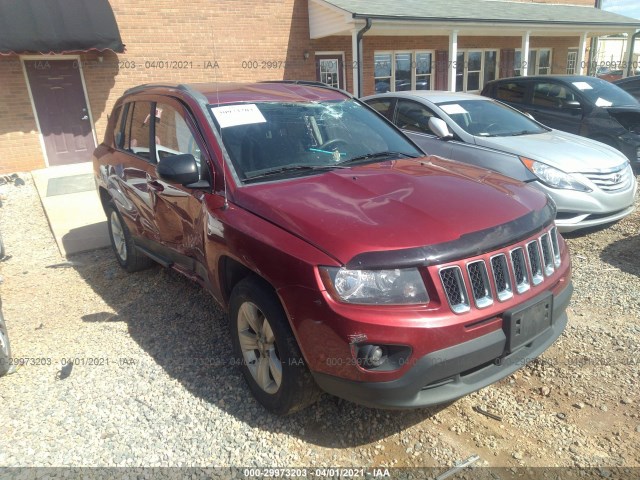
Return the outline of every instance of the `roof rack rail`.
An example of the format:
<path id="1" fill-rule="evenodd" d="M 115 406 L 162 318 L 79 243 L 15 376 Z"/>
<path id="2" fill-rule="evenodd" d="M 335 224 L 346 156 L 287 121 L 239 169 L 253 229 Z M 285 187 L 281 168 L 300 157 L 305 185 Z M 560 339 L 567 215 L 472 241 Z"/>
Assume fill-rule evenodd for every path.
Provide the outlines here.
<path id="1" fill-rule="evenodd" d="M 139 92 L 140 91 L 152 88 L 171 88 L 191 93 L 194 91 L 189 85 L 181 84 L 155 84 L 151 83 L 149 84 L 145 84 L 139 85 L 128 89 L 123 93 L 126 95 Z"/>
<path id="2" fill-rule="evenodd" d="M 353 98 L 352 94 L 340 88 L 334 87 L 323 82 L 318 81 L 300 80 L 268 80 L 257 82 L 260 83 L 268 83 L 291 84 L 318 87 L 339 92 Z"/>

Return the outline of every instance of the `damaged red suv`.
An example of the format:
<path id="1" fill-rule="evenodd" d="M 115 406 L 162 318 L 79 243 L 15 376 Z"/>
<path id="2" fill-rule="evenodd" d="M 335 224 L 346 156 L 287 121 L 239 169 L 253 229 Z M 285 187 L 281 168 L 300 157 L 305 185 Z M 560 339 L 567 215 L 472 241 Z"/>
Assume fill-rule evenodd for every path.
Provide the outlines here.
<path id="1" fill-rule="evenodd" d="M 555 207 L 547 197 L 517 181 L 483 169 L 422 154 L 414 144 L 385 119 L 343 91 L 304 82 L 271 82 L 250 84 L 208 84 L 138 87 L 130 90 L 116 103 L 105 138 L 94 154 L 95 178 L 107 217 L 113 249 L 120 265 L 131 273 L 155 262 L 189 276 L 206 288 L 227 311 L 234 353 L 254 398 L 271 411 L 284 415 L 312 403 L 322 390 L 364 405 L 393 408 L 419 407 L 451 401 L 505 377 L 547 349 L 563 331 L 572 290 L 568 249 L 554 226 Z"/>

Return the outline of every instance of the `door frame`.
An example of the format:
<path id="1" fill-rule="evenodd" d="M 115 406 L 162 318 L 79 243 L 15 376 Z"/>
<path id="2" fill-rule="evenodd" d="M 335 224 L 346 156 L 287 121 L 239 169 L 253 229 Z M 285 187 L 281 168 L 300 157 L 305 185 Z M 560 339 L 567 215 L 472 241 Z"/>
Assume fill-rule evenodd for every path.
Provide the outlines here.
<path id="1" fill-rule="evenodd" d="M 85 102 L 87 106 L 87 110 L 91 127 L 92 136 L 96 147 L 99 145 L 97 138 L 91 107 L 88 97 L 86 85 L 83 72 L 82 61 L 80 55 L 65 55 L 58 54 L 54 55 L 20 55 L 20 61 L 33 113 L 38 131 L 38 136 L 46 167 L 50 166 L 43 135 L 42 133 L 29 79 L 24 61 L 35 60 L 73 60 L 77 61 Z"/>
<path id="2" fill-rule="evenodd" d="M 345 84 L 340 86 L 340 89 L 347 91 L 347 78 L 346 74 L 345 55 L 344 51 L 316 51 L 313 56 L 336 56 L 336 57 L 340 56 L 342 61 L 342 77 Z"/>

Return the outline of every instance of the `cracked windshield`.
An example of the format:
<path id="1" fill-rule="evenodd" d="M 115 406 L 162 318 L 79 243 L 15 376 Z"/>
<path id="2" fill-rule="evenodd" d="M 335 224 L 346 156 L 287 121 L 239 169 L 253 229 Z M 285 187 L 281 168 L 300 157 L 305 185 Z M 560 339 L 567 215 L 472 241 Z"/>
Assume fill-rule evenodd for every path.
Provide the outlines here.
<path id="1" fill-rule="evenodd" d="M 211 111 L 220 129 L 222 138 L 239 178 L 246 182 L 261 180 L 266 177 L 279 178 L 310 174 L 360 163 L 420 156 L 420 152 L 400 134 L 377 115 L 353 100 L 344 101 L 240 104 L 211 107 Z"/>

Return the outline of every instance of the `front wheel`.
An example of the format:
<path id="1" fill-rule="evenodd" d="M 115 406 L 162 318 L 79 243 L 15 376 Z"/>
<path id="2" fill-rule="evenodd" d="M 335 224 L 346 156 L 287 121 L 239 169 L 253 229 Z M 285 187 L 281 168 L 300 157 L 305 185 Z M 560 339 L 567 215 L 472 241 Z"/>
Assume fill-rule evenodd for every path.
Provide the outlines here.
<path id="1" fill-rule="evenodd" d="M 261 280 L 255 277 L 248 277 L 236 285 L 231 295 L 229 313 L 229 323 L 234 356 L 253 395 L 267 410 L 279 415 L 287 415 L 308 406 L 317 400 L 320 392 L 304 362 L 296 340 L 291 330 L 285 313 L 275 293 Z"/>

